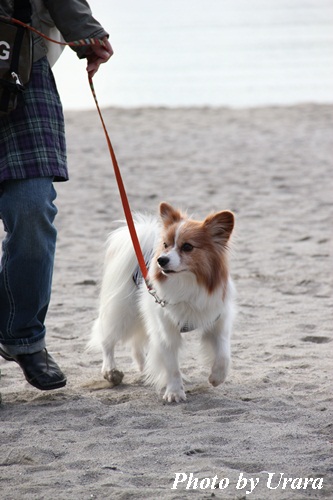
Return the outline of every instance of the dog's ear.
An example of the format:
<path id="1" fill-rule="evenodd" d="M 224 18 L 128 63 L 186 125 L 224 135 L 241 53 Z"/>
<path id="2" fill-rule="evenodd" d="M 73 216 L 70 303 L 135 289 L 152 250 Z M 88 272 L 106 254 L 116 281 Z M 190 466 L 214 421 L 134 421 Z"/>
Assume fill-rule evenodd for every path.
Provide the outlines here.
<path id="1" fill-rule="evenodd" d="M 223 244 L 226 244 L 230 237 L 234 227 L 234 214 L 229 211 L 223 211 L 211 215 L 206 218 L 203 224 L 209 231 L 214 240 Z"/>
<path id="2" fill-rule="evenodd" d="M 165 202 L 162 202 L 159 207 L 160 215 L 164 225 L 167 226 L 171 225 L 171 224 L 179 222 L 182 218 L 182 214 L 177 210 L 172 207 L 172 206 Z"/>

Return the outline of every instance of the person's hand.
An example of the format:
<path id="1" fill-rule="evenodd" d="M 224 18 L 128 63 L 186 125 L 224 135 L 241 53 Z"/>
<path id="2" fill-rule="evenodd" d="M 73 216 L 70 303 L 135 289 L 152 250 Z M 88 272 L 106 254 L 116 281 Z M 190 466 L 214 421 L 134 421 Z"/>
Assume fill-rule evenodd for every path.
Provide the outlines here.
<path id="1" fill-rule="evenodd" d="M 106 36 L 103 39 L 105 46 L 99 45 L 91 45 L 87 54 L 87 71 L 90 79 L 94 76 L 98 70 L 101 63 L 106 63 L 113 54 L 113 50 Z"/>

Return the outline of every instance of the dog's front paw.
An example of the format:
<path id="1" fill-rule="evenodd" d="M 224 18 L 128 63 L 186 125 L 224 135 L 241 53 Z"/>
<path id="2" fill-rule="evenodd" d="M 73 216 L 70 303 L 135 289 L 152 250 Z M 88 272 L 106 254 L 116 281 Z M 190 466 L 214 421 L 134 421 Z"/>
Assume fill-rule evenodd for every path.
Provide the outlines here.
<path id="1" fill-rule="evenodd" d="M 217 370 L 212 371 L 209 377 L 209 381 L 212 386 L 216 387 L 225 381 L 227 374 L 227 370 L 221 369 Z"/>
<path id="2" fill-rule="evenodd" d="M 108 381 L 114 386 L 118 385 L 121 383 L 124 376 L 124 374 L 123 372 L 116 369 L 111 369 L 113 370 L 104 371 L 103 374 L 104 378 Z"/>
<path id="3" fill-rule="evenodd" d="M 224 359 L 219 359 L 213 364 L 212 368 L 211 373 L 208 380 L 209 380 L 210 384 L 215 387 L 219 385 L 225 381 L 226 380 L 230 364 L 230 359 L 228 358 L 222 358 Z"/>
<path id="4" fill-rule="evenodd" d="M 186 396 L 184 391 L 182 387 L 180 389 L 176 389 L 172 388 L 169 389 L 167 388 L 163 397 L 163 401 L 164 400 L 169 403 L 175 402 L 178 403 L 181 401 L 185 401 L 186 400 Z"/>
<path id="5" fill-rule="evenodd" d="M 208 379 L 211 385 L 215 387 L 216 387 L 221 384 L 224 380 L 224 379 L 218 376 L 215 375 L 217 374 L 211 374 Z"/>
<path id="6" fill-rule="evenodd" d="M 209 376 L 208 381 L 211 383 L 213 387 L 216 387 L 224 382 L 227 377 L 227 371 L 225 370 L 215 370 L 217 371 L 213 371 Z"/>

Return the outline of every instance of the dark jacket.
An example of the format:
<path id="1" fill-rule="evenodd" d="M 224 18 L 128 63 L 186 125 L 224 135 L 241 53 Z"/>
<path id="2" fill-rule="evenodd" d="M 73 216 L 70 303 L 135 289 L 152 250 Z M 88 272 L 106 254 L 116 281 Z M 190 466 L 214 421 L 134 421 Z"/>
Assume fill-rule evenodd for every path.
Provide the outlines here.
<path id="1" fill-rule="evenodd" d="M 109 35 L 93 16 L 90 7 L 86 0 L 30 0 L 32 7 L 32 26 L 46 34 L 51 35 L 56 32 L 54 28 L 58 29 L 65 41 L 74 41 L 85 38 L 102 38 Z M 34 38 L 34 62 L 47 54 L 49 49 L 49 44 L 43 39 L 36 35 Z M 12 16 L 14 5 L 14 0 L 1 0 L 0 11 L 0 15 Z M 87 47 L 73 48 L 80 58 L 85 57 Z"/>

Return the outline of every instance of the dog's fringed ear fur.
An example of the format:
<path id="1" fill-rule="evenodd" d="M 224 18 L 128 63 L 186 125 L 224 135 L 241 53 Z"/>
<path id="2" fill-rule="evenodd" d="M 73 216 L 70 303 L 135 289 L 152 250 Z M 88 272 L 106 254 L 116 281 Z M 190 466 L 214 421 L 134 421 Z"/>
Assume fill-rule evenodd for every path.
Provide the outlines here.
<path id="1" fill-rule="evenodd" d="M 220 212 L 211 215 L 206 218 L 203 224 L 209 231 L 214 240 L 222 244 L 226 244 L 230 237 L 234 227 L 234 214 L 228 210 Z"/>
<path id="2" fill-rule="evenodd" d="M 165 202 L 162 202 L 159 207 L 160 215 L 163 222 L 164 226 L 169 226 L 173 224 L 178 222 L 183 219 L 183 217 L 180 211 L 173 208 L 172 206 Z"/>

